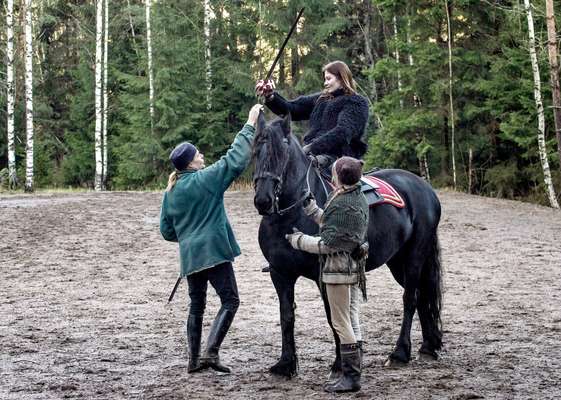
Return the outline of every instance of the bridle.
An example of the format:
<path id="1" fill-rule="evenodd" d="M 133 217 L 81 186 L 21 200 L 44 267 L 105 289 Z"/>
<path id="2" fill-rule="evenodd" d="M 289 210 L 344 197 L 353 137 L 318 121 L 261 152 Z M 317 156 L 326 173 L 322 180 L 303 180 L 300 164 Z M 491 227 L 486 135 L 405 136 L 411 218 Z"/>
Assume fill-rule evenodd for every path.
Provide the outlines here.
<path id="1" fill-rule="evenodd" d="M 311 194 L 309 176 L 310 176 L 310 172 L 314 163 L 310 160 L 306 173 L 302 179 L 306 179 L 306 189 L 303 195 L 288 207 L 281 209 L 279 207 L 279 197 L 282 192 L 283 184 L 283 177 L 285 174 L 288 163 L 289 157 L 286 157 L 286 159 L 281 170 L 280 175 L 267 171 L 255 176 L 253 180 L 254 188 L 255 189 L 259 179 L 271 179 L 274 183 L 272 211 L 270 215 L 283 215 L 292 210 L 303 203 Z M 321 174 L 315 166 L 314 170 L 322 184 L 327 197 L 328 191 L 322 178 Z"/>

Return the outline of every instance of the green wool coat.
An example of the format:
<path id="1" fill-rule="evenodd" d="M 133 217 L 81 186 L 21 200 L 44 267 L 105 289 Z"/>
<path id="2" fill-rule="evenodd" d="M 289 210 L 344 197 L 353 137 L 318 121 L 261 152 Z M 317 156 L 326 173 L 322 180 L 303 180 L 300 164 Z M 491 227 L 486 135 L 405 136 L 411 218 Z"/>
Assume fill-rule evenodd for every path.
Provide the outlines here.
<path id="1" fill-rule="evenodd" d="M 160 216 L 160 232 L 165 240 L 178 242 L 180 255 L 180 275 L 184 277 L 227 261 L 233 261 L 236 256 L 240 255 L 240 249 L 226 215 L 223 199 L 224 193 L 230 185 L 246 168 L 250 162 L 254 128 L 247 123 L 237 135 L 226 155 L 209 167 L 196 171 L 190 171 L 183 173 L 179 176 L 175 185 L 170 191 L 164 193 Z"/>

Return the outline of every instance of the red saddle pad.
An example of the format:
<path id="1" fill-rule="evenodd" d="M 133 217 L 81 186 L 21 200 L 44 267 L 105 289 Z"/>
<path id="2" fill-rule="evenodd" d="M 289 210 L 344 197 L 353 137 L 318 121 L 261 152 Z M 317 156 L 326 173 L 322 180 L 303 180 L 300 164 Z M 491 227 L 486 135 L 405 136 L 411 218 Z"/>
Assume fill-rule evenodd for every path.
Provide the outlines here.
<path id="1" fill-rule="evenodd" d="M 381 195 L 384 201 L 376 204 L 380 204 L 387 203 L 399 208 L 405 208 L 405 203 L 403 199 L 399 193 L 387 182 L 383 180 L 373 176 L 363 176 L 361 179 L 362 181 L 375 188 L 377 192 Z"/>

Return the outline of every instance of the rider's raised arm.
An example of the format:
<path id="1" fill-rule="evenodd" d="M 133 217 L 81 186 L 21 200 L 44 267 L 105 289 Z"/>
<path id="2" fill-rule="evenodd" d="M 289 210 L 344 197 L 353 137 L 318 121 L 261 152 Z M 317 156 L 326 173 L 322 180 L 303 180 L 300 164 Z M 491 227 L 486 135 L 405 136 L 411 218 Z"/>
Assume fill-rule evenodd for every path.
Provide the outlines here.
<path id="1" fill-rule="evenodd" d="M 314 154 L 325 154 L 338 153 L 332 149 L 339 148 L 350 143 L 353 138 L 360 139 L 364 133 L 368 118 L 368 102 L 361 96 L 353 96 L 348 101 L 346 105 L 339 113 L 336 126 L 315 139 L 310 145 L 310 151 Z"/>
<path id="2" fill-rule="evenodd" d="M 291 119 L 297 121 L 308 120 L 320 95 L 319 93 L 306 96 L 300 96 L 293 100 L 287 100 L 275 91 L 273 95 L 268 99 L 266 100 L 265 104 L 271 111 L 277 115 L 285 115 L 290 113 Z"/>

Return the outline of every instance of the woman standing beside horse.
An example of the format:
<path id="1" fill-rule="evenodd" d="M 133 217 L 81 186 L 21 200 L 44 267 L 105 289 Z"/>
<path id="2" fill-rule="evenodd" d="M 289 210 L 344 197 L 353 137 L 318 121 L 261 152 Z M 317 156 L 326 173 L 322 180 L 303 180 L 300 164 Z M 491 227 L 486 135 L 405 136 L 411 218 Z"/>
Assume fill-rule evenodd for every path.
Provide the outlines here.
<path id="1" fill-rule="evenodd" d="M 230 327 L 239 305 L 238 290 L 232 264 L 233 259 L 240 254 L 240 250 L 225 212 L 223 195 L 230 185 L 246 168 L 250 161 L 256 121 L 263 106 L 255 104 L 250 111 L 247 122 L 235 139 L 226 155 L 210 166 L 205 168 L 204 156 L 190 142 L 184 142 L 176 146 L 169 156 L 176 170 L 170 175 L 168 186 L 163 198 L 160 219 L 160 231 L 165 240 L 179 242 L 181 268 L 180 275 L 187 278 L 191 303 L 187 323 L 187 333 L 189 352 L 188 372 L 193 373 L 209 367 L 217 371 L 229 373 L 231 369 L 221 364 L 219 357 L 219 349 Z M 206 303 L 207 286 L 209 282 L 220 297 L 221 307 L 213 323 L 207 340 L 205 355 L 201 359 L 200 352 L 203 319 Z"/>

